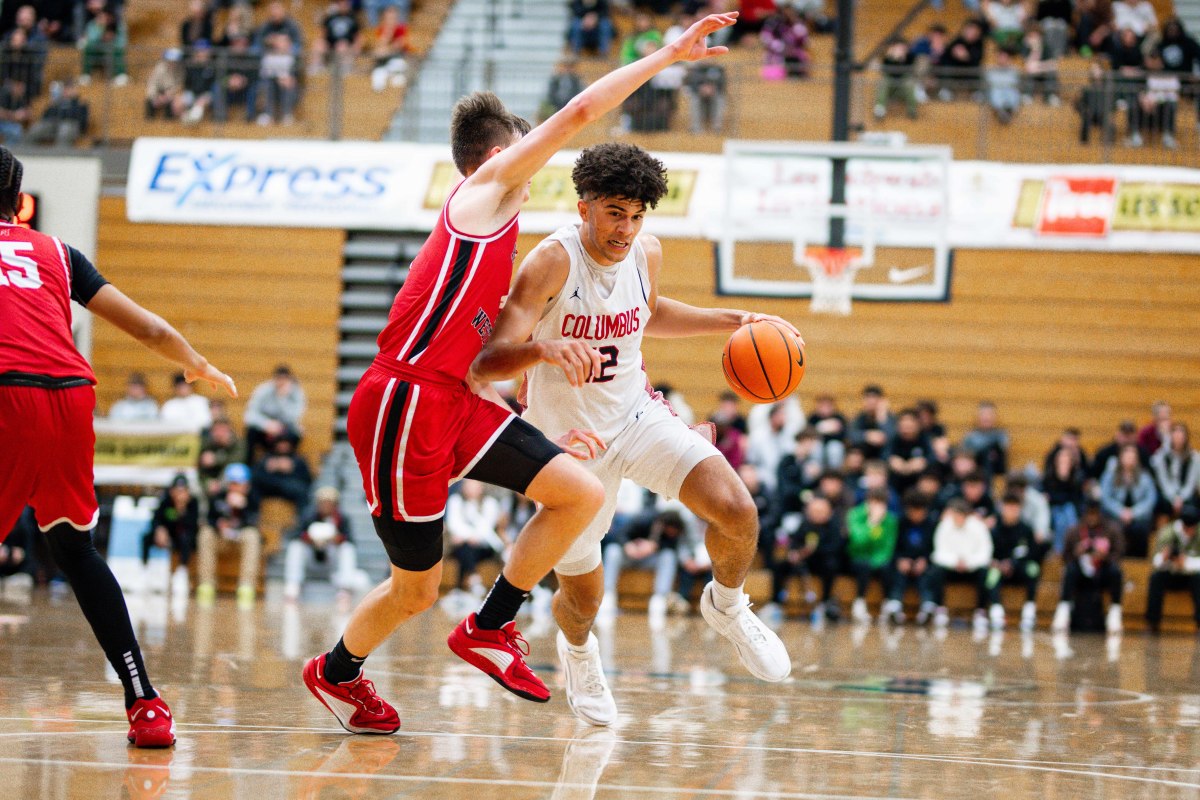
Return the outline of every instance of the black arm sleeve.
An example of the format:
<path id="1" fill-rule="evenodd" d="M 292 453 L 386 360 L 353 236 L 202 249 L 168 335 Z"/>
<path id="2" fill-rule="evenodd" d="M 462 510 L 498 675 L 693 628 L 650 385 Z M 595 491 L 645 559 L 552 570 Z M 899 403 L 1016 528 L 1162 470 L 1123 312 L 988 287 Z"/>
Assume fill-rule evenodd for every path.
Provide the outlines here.
<path id="1" fill-rule="evenodd" d="M 96 294 L 108 281 L 101 275 L 93 264 L 80 252 L 73 247 L 67 246 L 71 277 L 71 298 L 81 305 L 86 306 L 93 299 Z"/>

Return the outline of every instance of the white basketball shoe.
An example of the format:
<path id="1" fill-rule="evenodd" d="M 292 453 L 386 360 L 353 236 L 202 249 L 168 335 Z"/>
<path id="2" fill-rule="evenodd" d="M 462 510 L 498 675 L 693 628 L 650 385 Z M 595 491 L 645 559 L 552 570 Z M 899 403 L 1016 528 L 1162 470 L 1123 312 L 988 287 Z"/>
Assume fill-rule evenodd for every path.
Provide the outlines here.
<path id="1" fill-rule="evenodd" d="M 603 672 L 598 641 L 593 633 L 589 633 L 585 653 L 581 654 L 572 649 L 560 630 L 557 635 L 557 651 L 564 670 L 566 681 L 566 694 L 569 707 L 576 716 L 591 725 L 605 727 L 616 721 L 617 713 L 615 702 Z"/>
<path id="2" fill-rule="evenodd" d="M 710 581 L 703 591 L 700 604 L 702 616 L 709 625 L 733 644 L 743 665 L 756 677 L 764 681 L 777 682 L 786 679 L 791 671 L 791 660 L 781 640 L 750 609 L 750 597 L 742 592 L 739 604 L 726 611 L 717 610 L 713 600 L 713 585 Z"/>

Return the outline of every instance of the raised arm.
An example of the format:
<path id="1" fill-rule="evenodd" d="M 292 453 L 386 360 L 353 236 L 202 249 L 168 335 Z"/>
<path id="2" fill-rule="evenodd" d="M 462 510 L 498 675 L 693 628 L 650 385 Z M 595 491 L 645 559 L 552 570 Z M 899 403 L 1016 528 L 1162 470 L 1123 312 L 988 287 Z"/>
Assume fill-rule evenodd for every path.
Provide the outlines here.
<path id="1" fill-rule="evenodd" d="M 205 358 L 195 351 L 181 334 L 162 318 L 143 308 L 110 284 L 105 284 L 87 304 L 87 309 L 106 320 L 161 356 L 181 366 L 188 381 L 203 380 L 215 388 L 222 388 L 233 397 L 237 397 L 237 389 L 232 379 L 212 366 Z"/>
<path id="2" fill-rule="evenodd" d="M 727 52 L 726 47 L 708 47 L 705 42 L 707 36 L 734 23 L 737 17 L 736 13 L 709 15 L 694 24 L 676 40 L 642 59 L 612 72 L 592 84 L 560 110 L 515 144 L 489 159 L 465 181 L 450 204 L 451 221 L 458 227 L 460 220 L 491 220 L 502 223 L 516 213 L 523 201 L 523 189 L 538 171 L 583 128 L 615 109 L 637 89 L 655 75 L 672 64 L 683 61 L 696 61 Z"/>
<path id="3" fill-rule="evenodd" d="M 471 366 L 470 379 L 480 384 L 517 377 L 540 362 L 555 364 L 562 368 L 573 386 L 582 386 L 600 366 L 601 357 L 597 351 L 581 342 L 571 340 L 529 341 L 532 334 L 547 304 L 561 292 L 569 272 L 569 257 L 559 242 L 547 240 L 537 246 L 524 260 L 489 341 Z"/>

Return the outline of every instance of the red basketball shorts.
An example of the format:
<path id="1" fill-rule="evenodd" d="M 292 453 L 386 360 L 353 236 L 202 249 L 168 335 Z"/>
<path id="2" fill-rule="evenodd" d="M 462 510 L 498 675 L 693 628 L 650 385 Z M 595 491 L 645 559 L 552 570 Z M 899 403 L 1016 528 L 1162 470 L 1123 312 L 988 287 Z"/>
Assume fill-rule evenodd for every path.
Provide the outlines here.
<path id="1" fill-rule="evenodd" d="M 98 516 L 93 467 L 95 440 L 92 417 L 96 401 L 94 387 L 88 386 L 59 389 L 7 386 L 0 386 L 0 540 L 9 534 L 26 505 L 33 506 L 39 527 L 44 531 L 59 523 L 67 523 L 80 531 L 95 528 Z"/>
<path id="2" fill-rule="evenodd" d="M 372 515 L 413 522 L 437 520 L 444 514 L 450 482 L 468 473 L 516 416 L 510 411 L 471 392 L 465 384 L 450 380 L 432 372 L 399 365 L 392 370 L 373 365 L 364 375 L 355 391 L 348 414 L 348 437 L 356 455 Z"/>

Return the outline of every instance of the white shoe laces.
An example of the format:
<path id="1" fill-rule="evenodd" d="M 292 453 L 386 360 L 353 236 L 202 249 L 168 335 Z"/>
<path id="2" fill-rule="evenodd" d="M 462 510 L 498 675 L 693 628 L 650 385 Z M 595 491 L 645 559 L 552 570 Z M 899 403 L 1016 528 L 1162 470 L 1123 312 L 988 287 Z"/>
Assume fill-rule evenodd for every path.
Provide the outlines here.
<path id="1" fill-rule="evenodd" d="M 763 630 L 763 622 L 750 610 L 752 605 L 748 600 L 748 596 L 743 594 L 744 604 L 738 608 L 737 623 L 743 634 L 753 645 L 765 645 L 768 640 Z"/>

